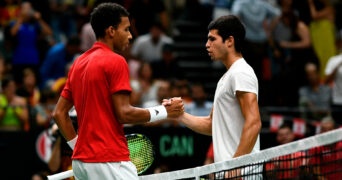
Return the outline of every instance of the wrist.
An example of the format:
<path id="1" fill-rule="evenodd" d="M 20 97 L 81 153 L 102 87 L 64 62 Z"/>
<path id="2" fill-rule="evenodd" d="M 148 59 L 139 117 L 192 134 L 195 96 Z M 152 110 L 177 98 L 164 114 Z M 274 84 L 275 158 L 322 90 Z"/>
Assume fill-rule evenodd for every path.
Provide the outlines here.
<path id="1" fill-rule="evenodd" d="M 161 105 L 157 106 L 151 107 L 146 109 L 149 110 L 150 116 L 150 120 L 148 121 L 153 122 L 165 119 L 167 118 L 168 114 L 166 109 L 165 106 Z"/>
<path id="2" fill-rule="evenodd" d="M 78 137 L 78 135 L 76 135 L 76 137 L 68 141 L 67 142 L 67 143 L 72 150 L 74 150 L 74 148 L 76 144 Z"/>

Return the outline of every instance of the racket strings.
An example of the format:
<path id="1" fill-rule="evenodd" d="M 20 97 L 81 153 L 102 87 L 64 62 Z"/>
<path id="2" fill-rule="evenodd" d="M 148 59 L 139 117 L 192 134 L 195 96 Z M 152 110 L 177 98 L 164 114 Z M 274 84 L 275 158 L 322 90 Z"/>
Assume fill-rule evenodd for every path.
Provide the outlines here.
<path id="1" fill-rule="evenodd" d="M 144 136 L 134 135 L 135 136 L 131 136 L 127 137 L 128 145 L 128 147 L 130 151 L 130 158 L 132 162 L 136 166 L 138 174 L 142 173 L 143 172 L 150 167 L 153 162 L 154 158 L 153 153 L 153 148 L 152 144 L 149 139 L 145 138 Z"/>

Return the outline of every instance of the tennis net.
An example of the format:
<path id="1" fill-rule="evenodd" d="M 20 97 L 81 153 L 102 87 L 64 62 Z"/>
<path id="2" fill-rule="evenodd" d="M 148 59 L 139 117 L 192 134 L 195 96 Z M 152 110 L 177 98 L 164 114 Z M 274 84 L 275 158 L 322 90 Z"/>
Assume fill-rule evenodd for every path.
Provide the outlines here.
<path id="1" fill-rule="evenodd" d="M 266 149 L 259 152 L 235 158 L 229 161 L 215 163 L 203 166 L 163 173 L 140 176 L 140 180 L 171 180 L 182 179 L 195 180 L 228 179 L 249 179 L 247 180 L 267 179 L 342 179 L 342 128 L 310 137 L 286 144 Z"/>

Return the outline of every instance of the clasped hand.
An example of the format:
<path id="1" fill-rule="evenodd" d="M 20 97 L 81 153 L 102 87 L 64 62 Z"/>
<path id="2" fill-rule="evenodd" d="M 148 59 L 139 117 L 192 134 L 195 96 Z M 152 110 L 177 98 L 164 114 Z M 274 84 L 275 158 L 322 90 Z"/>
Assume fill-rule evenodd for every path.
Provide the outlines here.
<path id="1" fill-rule="evenodd" d="M 184 104 L 182 99 L 180 98 L 182 97 L 174 97 L 170 99 L 163 99 L 162 104 L 163 105 L 164 105 L 166 109 L 168 114 L 168 118 L 177 118 L 184 113 Z"/>

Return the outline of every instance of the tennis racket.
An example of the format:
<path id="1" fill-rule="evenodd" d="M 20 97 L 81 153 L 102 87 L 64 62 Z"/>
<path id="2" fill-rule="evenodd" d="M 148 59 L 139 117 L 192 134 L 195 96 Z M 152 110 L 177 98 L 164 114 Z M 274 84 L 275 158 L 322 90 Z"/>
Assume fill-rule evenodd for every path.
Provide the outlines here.
<path id="1" fill-rule="evenodd" d="M 139 175 L 145 172 L 152 164 L 154 160 L 154 148 L 152 143 L 149 138 L 142 134 L 129 134 L 125 136 L 127 140 L 128 146 L 128 148 L 130 152 L 130 158 L 132 163 L 136 166 L 137 172 Z M 50 180 L 59 180 L 71 177 L 73 176 L 73 172 L 72 170 L 68 170 L 63 172 L 52 175 L 46 177 Z"/>

